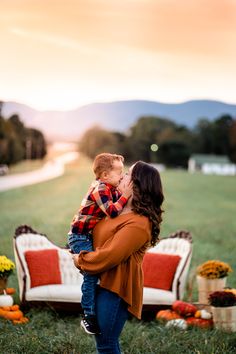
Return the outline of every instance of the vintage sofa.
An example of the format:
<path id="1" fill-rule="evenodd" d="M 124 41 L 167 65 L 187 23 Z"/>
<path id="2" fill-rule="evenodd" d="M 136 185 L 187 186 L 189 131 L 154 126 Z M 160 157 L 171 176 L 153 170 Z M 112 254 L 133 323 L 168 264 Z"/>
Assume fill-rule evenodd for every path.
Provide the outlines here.
<path id="1" fill-rule="evenodd" d="M 14 249 L 15 259 L 19 288 L 19 294 L 22 305 L 34 305 L 43 303 L 58 309 L 68 310 L 77 308 L 80 309 L 82 276 L 79 271 L 75 267 L 68 249 L 64 249 L 57 246 L 47 238 L 47 236 L 39 233 L 26 225 L 17 227 L 14 237 Z M 143 302 L 146 309 L 162 305 L 166 306 L 170 305 L 177 299 L 182 299 L 184 295 L 185 287 L 192 254 L 192 238 L 190 233 L 186 231 L 179 231 L 166 238 L 162 238 L 160 242 L 153 248 L 147 252 L 153 253 L 159 253 L 169 255 L 179 255 L 181 258 L 174 274 L 171 290 L 166 290 L 148 287 L 144 286 Z M 31 279 L 30 272 L 26 258 L 30 254 L 32 261 L 32 252 L 34 257 L 35 252 L 28 251 L 40 251 L 38 250 L 52 252 L 53 249 L 58 255 L 58 264 L 60 276 L 59 282 L 55 284 L 35 285 L 35 280 Z M 54 271 L 51 267 L 54 262 L 51 262 L 50 267 L 44 271 L 46 276 L 53 275 Z M 36 278 L 36 283 L 40 277 L 43 274 Z M 41 266 L 38 272 L 41 273 Z M 46 264 L 42 264 L 42 267 Z"/>

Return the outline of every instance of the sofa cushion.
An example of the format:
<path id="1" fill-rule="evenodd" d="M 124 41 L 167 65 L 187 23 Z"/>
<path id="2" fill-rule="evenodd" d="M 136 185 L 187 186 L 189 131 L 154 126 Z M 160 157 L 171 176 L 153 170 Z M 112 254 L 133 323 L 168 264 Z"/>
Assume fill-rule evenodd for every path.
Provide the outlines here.
<path id="1" fill-rule="evenodd" d="M 29 250 L 25 252 L 25 257 L 29 271 L 30 275 L 31 284 L 31 288 L 51 284 L 61 284 L 61 275 L 59 265 L 58 251 L 55 249 L 46 249 L 42 250 Z"/>
<path id="2" fill-rule="evenodd" d="M 144 282 L 144 286 L 147 287 L 160 289 L 167 290 L 171 290 L 173 281 L 177 267 L 180 261 L 181 257 L 177 255 L 164 254 L 158 253 L 149 253 L 149 252 L 145 254 L 143 262 Z"/>
<path id="3" fill-rule="evenodd" d="M 146 305 L 172 305 L 173 302 L 177 299 L 175 293 L 171 291 L 169 291 L 158 289 L 146 287 L 144 287 L 143 290 L 143 304 Z"/>
<path id="4" fill-rule="evenodd" d="M 32 288 L 27 291 L 26 292 L 26 300 L 29 301 L 48 301 L 69 302 L 80 303 L 82 294 L 81 291 L 81 286 L 71 285 L 65 284 L 67 285 L 61 284 L 56 284 L 51 285 L 48 285 L 36 287 Z"/>

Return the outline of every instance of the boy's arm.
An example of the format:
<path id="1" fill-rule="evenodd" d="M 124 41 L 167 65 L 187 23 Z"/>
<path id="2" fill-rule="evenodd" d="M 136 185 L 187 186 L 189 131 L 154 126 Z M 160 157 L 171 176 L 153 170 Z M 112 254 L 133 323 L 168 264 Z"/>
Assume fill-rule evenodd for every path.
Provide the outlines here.
<path id="1" fill-rule="evenodd" d="M 102 211 L 108 216 L 113 217 L 111 218 L 118 216 L 124 207 L 128 200 L 127 196 L 121 195 L 120 198 L 115 202 L 113 202 L 112 194 L 110 188 L 104 184 L 102 182 L 93 192 L 91 196 Z"/>

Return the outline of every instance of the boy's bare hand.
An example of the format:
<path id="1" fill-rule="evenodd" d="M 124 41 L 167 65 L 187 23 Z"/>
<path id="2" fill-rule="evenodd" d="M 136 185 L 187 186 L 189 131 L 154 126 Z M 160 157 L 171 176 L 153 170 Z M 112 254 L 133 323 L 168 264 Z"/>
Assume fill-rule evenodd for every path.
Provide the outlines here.
<path id="1" fill-rule="evenodd" d="M 124 197 L 128 199 L 132 196 L 133 192 L 133 182 L 131 181 L 126 181 L 128 182 L 124 182 L 122 186 L 119 187 L 120 191 Z"/>

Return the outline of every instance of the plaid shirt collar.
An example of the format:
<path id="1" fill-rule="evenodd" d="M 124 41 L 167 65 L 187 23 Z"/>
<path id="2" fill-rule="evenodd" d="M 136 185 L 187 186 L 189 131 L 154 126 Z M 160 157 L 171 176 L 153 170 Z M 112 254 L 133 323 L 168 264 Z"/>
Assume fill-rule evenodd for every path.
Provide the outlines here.
<path id="1" fill-rule="evenodd" d="M 110 184 L 99 179 L 98 182 L 105 184 L 107 187 L 108 185 L 108 187 L 112 192 L 116 190 L 118 188 Z"/>

